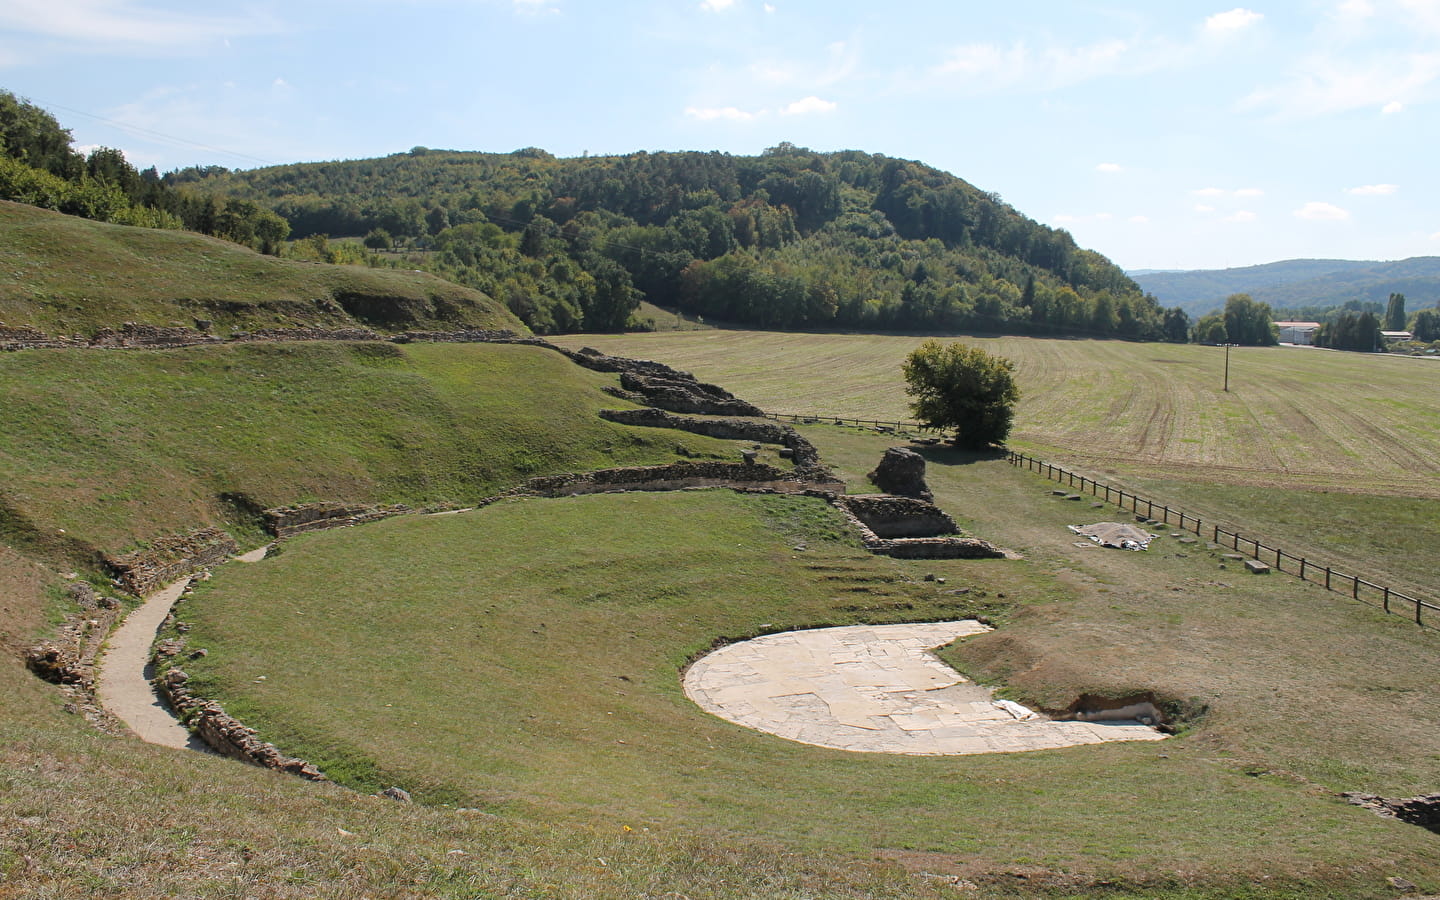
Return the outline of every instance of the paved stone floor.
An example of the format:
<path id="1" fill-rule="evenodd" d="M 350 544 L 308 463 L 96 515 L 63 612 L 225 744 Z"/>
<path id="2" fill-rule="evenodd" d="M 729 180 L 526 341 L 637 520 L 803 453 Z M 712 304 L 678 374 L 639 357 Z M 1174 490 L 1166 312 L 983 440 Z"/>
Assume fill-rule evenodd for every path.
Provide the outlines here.
<path id="1" fill-rule="evenodd" d="M 1121 740 L 1159 740 L 1166 735 L 1136 722 L 1091 723 L 1049 720 L 1014 703 L 993 700 L 989 689 L 975 685 L 927 651 L 960 638 L 989 631 L 989 627 L 970 621 L 828 628 L 768 635 L 720 648 L 695 662 L 685 674 L 685 693 L 702 708 L 729 721 L 802 743 L 852 751 L 939 755 L 1026 751 Z"/>

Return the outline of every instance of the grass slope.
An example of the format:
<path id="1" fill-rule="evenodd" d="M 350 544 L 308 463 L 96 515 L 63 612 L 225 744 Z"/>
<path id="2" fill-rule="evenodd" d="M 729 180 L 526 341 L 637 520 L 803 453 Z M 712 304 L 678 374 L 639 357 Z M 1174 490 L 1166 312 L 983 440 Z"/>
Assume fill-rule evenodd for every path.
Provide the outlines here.
<path id="1" fill-rule="evenodd" d="M 259 328 L 368 326 L 384 331 L 432 328 L 525 328 L 503 305 L 477 291 L 417 272 L 328 265 L 272 258 L 228 242 L 191 233 L 110 225 L 0 200 L 0 323 L 32 325 L 50 334 L 93 334 L 98 328 L 129 322 L 193 327 L 196 319 L 209 320 L 216 335 Z"/>
<path id="2" fill-rule="evenodd" d="M 1141 471 L 1223 482 L 1327 488 L 1440 497 L 1433 473 L 1440 465 L 1440 420 L 1435 414 L 1440 388 L 1440 366 L 1425 360 L 1287 348 L 1236 348 L 1231 354 L 1230 392 L 1222 391 L 1224 354 L 1214 347 L 1081 340 L 960 337 L 965 341 L 1014 360 L 1022 395 L 1011 443 L 1043 455 L 1056 453 L 1120 471 Z M 612 352 L 658 359 L 728 386 L 769 411 L 893 419 L 909 417 L 899 363 L 922 339 L 904 336 L 706 331 L 702 332 L 561 338 Z"/>
<path id="3" fill-rule="evenodd" d="M 1440 364 L 1415 359 L 1282 348 L 1232 350 L 1230 392 L 1222 391 L 1223 352 L 1210 347 L 1097 341 L 961 337 L 966 341 L 1013 359 L 1023 394 L 1010 445 L 1248 533 L 1262 536 L 1291 551 L 1434 597 L 1440 590 L 1429 560 L 1440 535 L 1434 504 L 1440 488 L 1432 473 L 1440 466 Z M 909 417 L 899 362 L 922 338 L 891 335 L 791 334 L 712 330 L 707 332 L 561 338 L 616 353 L 657 359 L 725 384 L 768 410 L 896 420 Z"/>
<path id="4" fill-rule="evenodd" d="M 81 561 L 88 546 L 114 553 L 161 534 L 220 522 L 258 541 L 248 510 L 309 500 L 464 505 L 510 488 L 532 475 L 676 460 L 676 433 L 616 425 L 597 418 L 597 410 L 628 405 L 600 391 L 618 377 L 584 370 L 553 351 L 524 345 L 370 344 L 305 343 L 232 345 L 163 351 L 30 351 L 0 356 L 0 537 L 46 556 Z M 692 454 L 728 454 L 728 443 L 687 435 L 682 440 Z"/>
<path id="5" fill-rule="evenodd" d="M 1230 583 L 1244 576 L 1170 539 L 1148 555 L 1079 550 L 1063 527 L 1077 507 L 1048 498 L 1043 481 L 999 462 L 940 455 L 930 478 L 942 501 L 989 535 L 1015 541 L 1035 562 L 894 561 L 860 554 L 818 501 L 727 494 L 613 495 L 506 504 L 454 517 L 399 520 L 296 540 L 276 560 L 224 569 L 181 609 L 193 644 L 211 651 L 186 669 L 266 734 L 364 789 L 399 782 L 429 801 L 483 809 L 519 821 L 706 834 L 721 844 L 759 835 L 809 859 L 889 858 L 912 868 L 973 878 L 1023 871 L 1046 896 L 1108 882 L 1117 893 L 1378 896 L 1389 873 L 1430 884 L 1439 877 L 1430 833 L 1375 818 L 1332 795 L 1342 789 L 1410 792 L 1440 776 L 1432 737 L 1440 701 L 1418 688 L 1440 676 L 1435 636 L 1285 578 Z M 682 697 L 678 670 L 716 639 L 793 626 L 942 617 L 997 611 L 1001 630 L 949 652 L 972 673 L 1008 680 L 1018 696 L 1063 707 L 1083 691 L 1154 691 L 1210 710 L 1197 729 L 1170 742 L 964 758 L 905 758 L 827 751 L 752 732 L 703 714 Z M 872 436 L 810 430 L 856 484 L 885 444 Z M 1394 661 L 1383 679 L 1372 677 L 1376 654 Z"/>

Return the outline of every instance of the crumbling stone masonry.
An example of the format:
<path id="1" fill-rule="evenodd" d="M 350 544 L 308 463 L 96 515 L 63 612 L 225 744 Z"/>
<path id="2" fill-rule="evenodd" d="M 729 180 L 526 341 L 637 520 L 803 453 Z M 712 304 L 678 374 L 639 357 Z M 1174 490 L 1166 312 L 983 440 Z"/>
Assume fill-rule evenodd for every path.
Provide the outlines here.
<path id="1" fill-rule="evenodd" d="M 678 415 L 660 409 L 647 408 L 635 410 L 601 410 L 600 418 L 626 425 L 675 429 L 725 440 L 747 440 L 759 443 L 777 444 L 790 450 L 796 471 L 795 477 L 806 480 L 833 481 L 833 475 L 822 466 L 818 450 L 792 427 L 767 420 L 735 419 L 701 419 Z"/>
<path id="2" fill-rule="evenodd" d="M 137 596 L 144 596 L 197 570 L 219 564 L 239 552 L 239 545 L 229 534 L 217 528 L 208 527 L 183 536 L 169 536 L 158 539 L 148 548 L 115 557 L 107 557 L 106 561 L 120 585 L 127 591 Z"/>
<path id="3" fill-rule="evenodd" d="M 195 735 L 218 753 L 226 757 L 299 776 L 314 781 L 327 781 L 326 776 L 314 765 L 304 760 L 283 754 L 275 745 L 258 739 L 255 732 L 227 714 L 217 702 L 195 698 L 187 689 L 188 675 L 178 667 L 171 667 L 155 680 L 156 686 L 182 721 L 187 723 Z"/>
<path id="4" fill-rule="evenodd" d="M 1004 551 L 981 539 L 955 536 L 959 530 L 951 518 L 937 507 L 925 501 L 887 495 L 851 496 L 837 495 L 832 500 L 859 533 L 866 548 L 874 553 L 908 559 L 959 559 L 1004 558 Z"/>
<path id="5" fill-rule="evenodd" d="M 411 507 L 401 504 L 386 506 L 378 506 L 329 502 L 318 502 L 263 510 L 267 530 L 278 538 L 286 538 L 300 533 L 354 525 L 409 513 L 414 511 Z"/>
<path id="6" fill-rule="evenodd" d="M 585 473 L 576 473 L 532 478 L 525 483 L 522 492 L 542 496 L 559 496 L 632 490 L 661 491 L 711 487 L 727 487 L 750 490 L 760 489 L 786 493 L 803 493 L 816 489 L 816 483 L 799 481 L 794 475 L 774 467 L 757 463 L 733 463 L 710 461 L 683 461 L 667 465 L 617 468 Z M 836 483 L 827 487 L 843 489 L 843 485 Z"/>

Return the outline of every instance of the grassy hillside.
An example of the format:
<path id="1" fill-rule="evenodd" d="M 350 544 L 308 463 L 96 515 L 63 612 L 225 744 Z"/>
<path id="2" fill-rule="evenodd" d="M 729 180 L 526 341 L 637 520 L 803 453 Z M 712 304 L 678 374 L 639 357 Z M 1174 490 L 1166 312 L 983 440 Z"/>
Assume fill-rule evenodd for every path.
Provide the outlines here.
<path id="1" fill-rule="evenodd" d="M 1440 520 L 1434 509 L 1440 490 L 1432 474 L 1440 464 L 1440 364 L 1428 360 L 1281 348 L 1232 349 L 1230 391 L 1222 391 L 1224 351 L 1200 346 L 1116 342 L 968 337 L 962 339 L 1013 359 L 1023 393 L 1010 445 L 1247 533 L 1263 536 L 1288 550 L 1428 596 L 1440 595 L 1430 551 L 1440 540 Z M 687 333 L 561 338 L 577 346 L 586 342 L 611 352 L 659 359 L 731 387 L 768 410 L 887 419 L 909 418 L 899 361 L 922 339 L 899 336 L 765 333 L 713 330 Z"/>
<path id="2" fill-rule="evenodd" d="M 255 538 L 252 510 L 310 499 L 412 504 L 470 503 L 513 486 L 532 475 L 675 460 L 676 433 L 619 426 L 597 418 L 597 410 L 627 405 L 599 390 L 618 377 L 584 370 L 554 351 L 524 345 L 372 344 L 231 344 L 166 351 L 30 351 L 0 356 L 0 537 L 51 558 L 84 559 L 86 547 L 115 552 L 162 534 L 221 522 Z M 723 443 L 685 434 L 683 442 L 692 453 L 725 453 Z"/>
<path id="3" fill-rule="evenodd" d="M 501 504 L 459 516 L 405 519 L 300 538 L 271 561 L 225 567 L 181 613 L 212 652 L 196 673 L 273 736 L 365 789 L 395 780 L 441 806 L 411 807 L 91 731 L 8 654 L 0 659 L 0 818 L 18 824 L 0 854 L 0 896 L 515 897 L 947 897 L 961 878 L 975 897 L 1386 897 L 1388 874 L 1439 887 L 1431 835 L 1339 803 L 1336 789 L 1418 792 L 1435 781 L 1433 635 L 1285 578 L 1244 580 L 1215 555 L 1168 543 L 1145 555 L 1077 549 L 1063 526 L 1077 509 L 1048 497 L 1048 485 L 1005 464 L 932 452 L 931 486 L 964 526 L 1025 553 L 1030 562 L 903 562 L 864 555 L 818 502 L 714 493 L 603 496 Z M 0 554 L 0 629 L 13 641 L 38 629 L 63 581 L 48 554 L 79 546 L 118 549 L 162 532 L 222 521 L 244 529 L 246 503 L 222 503 L 219 494 L 243 494 L 259 506 L 310 498 L 462 503 L 533 473 L 674 458 L 676 434 L 615 427 L 594 417 L 613 378 L 577 368 L 555 353 L 523 345 L 229 345 L 162 352 L 27 352 L 0 357 L 0 485 L 8 511 Z M 1025 698 L 1062 705 L 1081 691 L 1151 690 L 1211 710 L 1190 733 L 1161 745 L 1096 747 L 968 760 L 877 758 L 793 745 L 706 717 L 680 697 L 678 667 L 713 640 L 784 626 L 939 617 L 990 612 L 1002 629 L 949 658 Z M 808 433 L 855 488 L 892 438 L 816 425 Z M 763 384 L 778 355 L 730 351 Z M 843 368 L 831 358 L 810 392 L 822 398 Z M 727 444 L 682 436 L 691 452 L 733 453 Z"/>
<path id="4" fill-rule="evenodd" d="M 438 328 L 508 328 L 523 332 L 524 328 L 505 307 L 481 293 L 418 272 L 328 265 L 272 258 L 225 241 L 184 232 L 110 225 L 0 200 L 0 322 L 11 325 L 29 324 L 54 335 L 89 334 L 127 321 L 154 325 L 194 327 L 197 319 L 212 322 L 213 333 L 224 335 L 237 330 L 300 326 L 339 327 L 360 325 L 384 331 Z"/>
<path id="5" fill-rule="evenodd" d="M 1222 391 L 1225 351 L 1212 347 L 1108 341 L 958 337 L 1014 361 L 1022 393 L 1011 443 L 1042 455 L 1055 455 L 1108 472 L 1139 473 L 1238 484 L 1265 484 L 1440 498 L 1433 472 L 1440 467 L 1440 421 L 1434 415 L 1440 390 L 1440 366 L 1424 360 L 1282 348 L 1236 348 L 1230 354 L 1230 391 Z M 563 338 L 562 342 L 664 361 L 730 387 L 769 411 L 896 419 L 910 417 L 899 364 L 921 338 L 889 335 L 795 334 L 713 330 L 684 333 Z"/>
<path id="6" fill-rule="evenodd" d="M 861 554 L 818 501 L 727 494 L 613 495 L 503 504 L 455 517 L 401 520 L 294 540 L 278 559 L 223 570 L 183 607 L 192 642 L 211 651 L 186 669 L 263 731 L 366 790 L 398 782 L 426 800 L 554 826 L 705 834 L 722 843 L 755 835 L 805 859 L 888 858 L 914 870 L 973 877 L 1027 871 L 1033 895 L 1205 895 L 1370 895 L 1395 871 L 1427 884 L 1437 877 L 1430 833 L 1381 821 L 1338 800 L 1340 789 L 1412 793 L 1439 777 L 1432 736 L 1440 701 L 1420 687 L 1438 678 L 1435 635 L 1288 578 L 1240 580 L 1220 556 L 1166 538 L 1147 555 L 1076 548 L 1065 526 L 1077 509 L 1048 496 L 1044 482 L 1000 462 L 933 453 L 930 482 L 946 505 L 987 536 L 1018 546 L 1034 561 L 895 561 Z M 960 758 L 887 757 L 806 747 L 732 725 L 701 712 L 681 695 L 679 669 L 716 639 L 794 626 L 929 618 L 990 612 L 1000 629 L 949 651 L 968 670 L 1009 684 L 1017 697 L 1063 707 L 1084 692 L 1150 691 L 1209 710 L 1188 734 L 1166 742 Z M 815 426 L 809 432 L 860 489 L 864 472 L 891 439 Z M 1372 677 L 1377 654 L 1391 661 L 1382 679 Z M 735 891 L 746 896 L 763 869 Z M 1274 888 L 1248 887 L 1264 875 Z"/>

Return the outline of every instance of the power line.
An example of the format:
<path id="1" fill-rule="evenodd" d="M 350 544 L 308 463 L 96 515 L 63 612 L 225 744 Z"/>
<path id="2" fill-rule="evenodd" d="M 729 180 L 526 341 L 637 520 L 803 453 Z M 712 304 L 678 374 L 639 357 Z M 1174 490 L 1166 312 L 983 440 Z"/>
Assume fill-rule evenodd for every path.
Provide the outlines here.
<path id="1" fill-rule="evenodd" d="M 56 104 L 47 103 L 40 101 L 42 105 L 92 119 L 110 125 L 137 136 L 146 136 L 179 145 L 184 145 L 212 152 L 219 153 L 244 159 L 264 165 L 279 165 L 273 161 L 240 152 L 203 144 L 173 135 L 140 126 L 127 123 Z"/>

